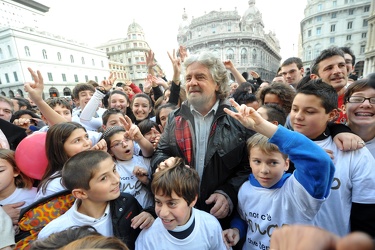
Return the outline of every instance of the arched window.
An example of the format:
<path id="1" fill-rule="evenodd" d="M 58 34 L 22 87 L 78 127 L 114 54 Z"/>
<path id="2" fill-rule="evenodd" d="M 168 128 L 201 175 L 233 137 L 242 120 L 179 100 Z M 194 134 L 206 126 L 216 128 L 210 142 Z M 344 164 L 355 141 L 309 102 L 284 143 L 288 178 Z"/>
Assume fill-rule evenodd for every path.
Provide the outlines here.
<path id="1" fill-rule="evenodd" d="M 226 53 L 226 59 L 229 60 L 233 60 L 234 58 L 234 53 L 233 49 L 228 49 Z"/>
<path id="2" fill-rule="evenodd" d="M 66 87 L 63 89 L 63 95 L 66 96 L 71 96 L 71 92 L 70 88 Z"/>
<path id="3" fill-rule="evenodd" d="M 320 53 L 322 48 L 321 49 L 321 44 L 316 44 L 314 50 L 314 56 L 312 57 L 316 58 Z"/>
<path id="4" fill-rule="evenodd" d="M 47 53 L 45 49 L 42 50 L 43 58 L 45 59 L 49 59 L 47 57 Z"/>
<path id="5" fill-rule="evenodd" d="M 61 53 L 59 51 L 57 54 L 58 61 L 61 61 L 62 60 L 61 55 Z"/>
<path id="6" fill-rule="evenodd" d="M 83 66 L 85 64 L 85 60 L 83 56 L 81 59 Z"/>
<path id="7" fill-rule="evenodd" d="M 59 92 L 55 87 L 51 87 L 49 90 L 50 97 L 59 97 Z"/>
<path id="8" fill-rule="evenodd" d="M 241 65 L 247 64 L 248 62 L 248 60 L 247 49 L 243 48 L 241 51 Z"/>
<path id="9" fill-rule="evenodd" d="M 2 49 L 0 47 L 0 60 L 4 59 L 4 57 Z"/>
<path id="10" fill-rule="evenodd" d="M 72 63 L 74 63 L 74 59 L 73 55 L 70 55 L 71 64 Z"/>
<path id="11" fill-rule="evenodd" d="M 29 57 L 30 55 L 30 51 L 28 46 L 26 46 L 24 47 L 25 51 L 25 55 Z"/>
<path id="12" fill-rule="evenodd" d="M 254 61 L 257 59 L 257 52 L 255 48 L 252 50 L 252 57 Z"/>

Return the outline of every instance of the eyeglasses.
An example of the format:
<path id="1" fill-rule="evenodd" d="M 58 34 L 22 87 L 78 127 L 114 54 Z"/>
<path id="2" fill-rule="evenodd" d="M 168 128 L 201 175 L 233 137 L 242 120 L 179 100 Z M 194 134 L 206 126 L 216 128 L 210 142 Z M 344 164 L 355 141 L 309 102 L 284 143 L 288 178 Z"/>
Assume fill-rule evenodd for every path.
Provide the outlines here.
<path id="1" fill-rule="evenodd" d="M 109 147 L 112 148 L 117 148 L 124 145 L 124 144 L 127 145 L 129 143 L 130 139 L 126 138 L 122 139 L 124 140 L 119 141 L 115 141 L 115 143 L 111 146 Z"/>
<path id="2" fill-rule="evenodd" d="M 366 100 L 370 100 L 368 101 L 372 104 L 375 104 L 375 97 L 368 98 L 357 96 L 352 96 L 350 97 L 346 100 L 350 103 L 362 103 Z"/>

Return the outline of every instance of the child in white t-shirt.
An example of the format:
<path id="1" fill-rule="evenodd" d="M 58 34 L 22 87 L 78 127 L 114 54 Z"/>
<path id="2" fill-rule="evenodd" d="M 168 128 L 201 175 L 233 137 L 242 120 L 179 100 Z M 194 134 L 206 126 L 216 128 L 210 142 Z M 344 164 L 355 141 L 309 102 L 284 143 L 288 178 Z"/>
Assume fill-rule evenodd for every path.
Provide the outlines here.
<path id="1" fill-rule="evenodd" d="M 197 171 L 191 168 L 186 167 L 182 159 L 171 157 L 159 165 L 159 170 L 154 174 L 151 189 L 155 196 L 155 210 L 158 217 L 150 228 L 142 230 L 136 241 L 136 249 L 148 250 L 159 249 L 196 249 L 203 250 L 210 249 L 214 250 L 227 249 L 223 241 L 221 225 L 214 216 L 206 212 L 193 208 L 197 201 L 199 190 L 199 177 Z"/>

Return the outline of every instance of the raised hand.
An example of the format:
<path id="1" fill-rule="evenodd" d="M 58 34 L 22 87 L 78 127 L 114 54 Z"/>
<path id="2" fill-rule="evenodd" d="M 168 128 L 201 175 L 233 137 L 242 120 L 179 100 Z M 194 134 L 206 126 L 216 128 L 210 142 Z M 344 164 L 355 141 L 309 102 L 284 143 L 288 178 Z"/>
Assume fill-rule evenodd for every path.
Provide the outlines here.
<path id="1" fill-rule="evenodd" d="M 113 85 L 117 78 L 114 76 L 113 72 L 111 72 L 109 78 L 107 80 L 103 80 L 100 84 L 100 86 L 105 87 L 103 88 L 107 91 L 112 90 L 110 89 L 114 86 Z"/>
<path id="2" fill-rule="evenodd" d="M 42 75 L 39 70 L 35 73 L 31 68 L 28 68 L 28 70 L 32 76 L 34 80 L 34 82 L 28 82 L 24 83 L 24 88 L 26 92 L 28 92 L 29 97 L 34 103 L 38 105 L 39 101 L 43 101 L 43 97 L 44 83 Z"/>

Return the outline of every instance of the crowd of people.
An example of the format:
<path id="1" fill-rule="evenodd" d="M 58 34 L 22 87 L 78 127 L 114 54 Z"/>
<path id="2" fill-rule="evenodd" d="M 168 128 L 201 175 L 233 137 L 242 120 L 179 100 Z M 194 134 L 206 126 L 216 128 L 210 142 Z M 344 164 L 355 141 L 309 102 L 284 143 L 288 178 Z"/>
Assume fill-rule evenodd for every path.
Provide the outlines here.
<path id="1" fill-rule="evenodd" d="M 154 53 L 150 50 L 145 54 L 148 73 L 143 90 L 130 81 L 121 83 L 111 74 L 107 80 L 77 84 L 72 92 L 72 98 L 58 97 L 43 99 L 44 86 L 42 72 L 29 68 L 34 81 L 23 84 L 29 99 L 0 97 L 0 222 L 0 249 L 73 249 L 96 248 L 129 249 L 326 249 L 350 249 L 354 244 L 360 249 L 372 249 L 375 234 L 375 74 L 351 81 L 356 57 L 349 48 L 332 47 L 322 50 L 309 69 L 304 69 L 301 58 L 293 57 L 284 60 L 272 82 L 264 81 L 256 71 L 240 73 L 230 59 L 223 61 L 210 51 L 189 55 L 183 46 L 176 52 L 168 53 L 173 70 L 172 80 L 168 81 L 163 72 L 155 72 Z M 45 133 L 44 148 L 47 164 L 38 178 L 30 174 L 28 169 L 20 166 L 16 148 L 22 141 L 40 133 Z M 46 213 L 41 216 L 32 212 L 59 198 L 63 206 L 56 208 L 53 218 Z M 41 224 L 31 222 L 30 215 Z M 41 155 L 34 155 L 34 161 L 38 161 Z"/>

